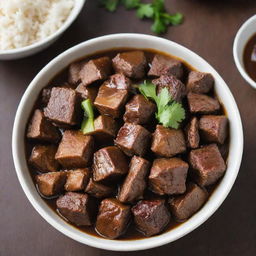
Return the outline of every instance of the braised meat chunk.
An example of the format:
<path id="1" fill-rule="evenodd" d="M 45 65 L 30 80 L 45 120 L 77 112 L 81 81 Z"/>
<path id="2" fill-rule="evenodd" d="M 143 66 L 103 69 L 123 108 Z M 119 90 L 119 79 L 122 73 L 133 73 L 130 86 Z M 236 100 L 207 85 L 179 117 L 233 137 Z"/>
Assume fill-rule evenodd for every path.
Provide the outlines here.
<path id="1" fill-rule="evenodd" d="M 114 88 L 118 89 L 131 90 L 131 80 L 123 74 L 119 73 L 112 75 L 109 80 L 104 83 L 107 87 Z"/>
<path id="2" fill-rule="evenodd" d="M 89 133 L 88 134 L 92 135 L 99 140 L 102 141 L 115 137 L 117 132 L 117 124 L 115 120 L 111 117 L 110 116 L 100 115 L 94 121 L 94 131 L 93 131 Z"/>
<path id="3" fill-rule="evenodd" d="M 148 173 L 150 167 L 150 163 L 146 160 L 142 158 L 135 156 L 131 159 L 129 170 L 129 172 L 124 182 L 121 187 L 118 197 L 118 200 L 124 203 L 131 203 L 135 201 L 143 198 L 143 194 L 146 187 L 146 176 Z"/>
<path id="4" fill-rule="evenodd" d="M 128 164 L 125 156 L 119 148 L 114 146 L 110 146 L 101 149 L 94 153 L 93 164 L 92 169 L 93 167 L 93 177 L 94 181 L 108 181 L 115 180 L 126 174 L 128 171 Z"/>
<path id="5" fill-rule="evenodd" d="M 101 235 L 110 239 L 114 239 L 120 237 L 126 230 L 128 226 L 130 218 L 130 206 L 122 204 L 117 200 L 115 199 L 104 199 L 101 203 L 98 214 L 96 224 L 96 229 Z"/>
<path id="6" fill-rule="evenodd" d="M 129 94 L 127 90 L 113 88 L 109 87 L 104 84 L 100 87 L 100 88 L 97 96 L 95 100 L 94 104 L 98 110 L 102 115 L 109 115 L 113 117 L 114 118 L 118 118 L 121 114 L 121 112 L 128 98 L 128 94 Z"/>
<path id="7" fill-rule="evenodd" d="M 125 123 L 120 129 L 115 140 L 115 143 L 126 155 L 131 156 L 136 155 L 143 156 L 147 151 L 151 136 L 150 132 L 140 125 L 133 124 L 129 123 Z"/>
<path id="8" fill-rule="evenodd" d="M 108 57 L 103 57 L 95 59 L 89 61 L 83 65 L 81 69 L 79 74 L 81 81 L 83 85 L 87 86 L 99 80 L 104 80 L 108 78 L 112 71 L 112 67 L 110 58 Z"/>
<path id="9" fill-rule="evenodd" d="M 207 93 L 212 89 L 214 84 L 214 80 L 213 76 L 209 73 L 205 73 L 197 71 L 191 71 L 189 74 L 187 84 L 187 90 L 194 93 L 203 94 Z"/>
<path id="10" fill-rule="evenodd" d="M 130 78 L 137 79 L 142 79 L 145 75 L 145 71 L 147 64 L 146 58 L 143 51 L 131 51 L 129 52 L 125 52 L 117 54 L 113 60 L 112 59 L 113 66 L 115 70 L 117 73 L 121 73 Z"/>
<path id="11" fill-rule="evenodd" d="M 48 106 L 46 105 L 48 104 L 51 94 L 51 88 L 44 88 L 41 93 L 41 97 L 40 101 L 42 105 L 42 107 Z"/>
<path id="12" fill-rule="evenodd" d="M 163 88 L 167 88 L 173 100 L 178 101 L 176 102 L 181 102 L 183 98 L 186 94 L 186 88 L 184 84 L 174 76 L 172 75 L 163 75 L 158 78 L 153 80 L 152 83 L 156 85 L 157 87 L 158 95 L 162 90 Z"/>
<path id="13" fill-rule="evenodd" d="M 207 186 L 216 183 L 219 178 L 223 176 L 226 169 L 226 165 L 224 161 L 216 144 L 210 144 L 212 145 L 205 146 L 199 149 L 192 150 L 189 155 L 189 160 L 190 164 L 193 169 L 193 173 L 194 177 L 199 185 L 203 186 Z"/>
<path id="14" fill-rule="evenodd" d="M 165 201 L 163 200 L 143 200 L 139 202 L 133 207 L 132 208 L 132 212 L 134 216 L 134 221 L 137 228 L 140 231 L 146 236 L 152 236 L 162 232 L 169 222 L 170 220 L 170 214 L 168 210 L 165 205 Z"/>
<path id="15" fill-rule="evenodd" d="M 127 103 L 125 107 L 126 109 L 125 113 L 123 117 L 124 121 L 129 123 L 140 124 L 145 124 L 149 122 L 152 118 L 152 117 L 156 110 L 156 108 L 155 104 L 145 98 L 143 95 L 137 94 Z"/>
<path id="16" fill-rule="evenodd" d="M 67 192 L 66 194 L 59 197 L 56 202 L 57 208 L 61 215 L 66 218 L 66 219 L 72 223 L 76 224 L 78 226 L 88 226 L 92 225 L 93 213 L 92 203 L 91 200 L 87 194 L 83 194 L 74 192 Z"/>
<path id="17" fill-rule="evenodd" d="M 74 89 L 59 87 L 53 87 L 51 91 L 51 95 L 47 106 L 44 110 L 44 112 L 45 116 L 53 122 L 57 124 L 64 125 L 73 125 L 77 124 L 80 113 L 79 99 L 77 94 Z"/>
<path id="18" fill-rule="evenodd" d="M 218 101 L 218 100 L 215 99 L 206 95 L 201 94 L 189 93 L 187 97 L 188 101 L 189 109 L 191 113 L 198 114 L 207 114 L 214 113 L 220 110 L 220 105 Z"/>
<path id="19" fill-rule="evenodd" d="M 55 157 L 58 162 L 65 168 L 79 168 L 86 167 L 89 165 L 93 151 L 94 143 L 93 137 L 92 136 L 84 135 L 80 131 L 72 130 L 66 130 L 63 135 L 62 139 L 60 143 Z"/>
<path id="20" fill-rule="evenodd" d="M 200 138 L 199 131 L 199 123 L 197 118 L 195 117 L 193 117 L 190 121 L 186 127 L 185 132 L 186 133 L 187 145 L 189 148 L 193 148 L 194 149 L 199 147 Z"/>
<path id="21" fill-rule="evenodd" d="M 73 62 L 75 63 L 71 63 L 68 70 L 68 81 L 69 83 L 74 85 L 81 81 L 80 75 L 80 71 L 82 67 L 85 64 L 82 62 Z"/>
<path id="22" fill-rule="evenodd" d="M 162 195 L 183 194 L 186 190 L 186 181 L 188 169 L 189 167 L 187 163 L 182 160 L 178 158 L 160 158 L 154 160 L 152 167 L 150 171 L 149 180 L 149 185 L 152 191 L 157 194 Z"/>
<path id="23" fill-rule="evenodd" d="M 209 116 L 204 116 L 200 118 L 199 125 L 200 132 L 204 140 L 208 142 L 215 142 L 220 144 L 224 143 L 227 137 L 228 131 L 228 120 L 226 116 L 222 115 L 207 115 Z"/>
<path id="24" fill-rule="evenodd" d="M 65 190 L 68 191 L 72 192 L 77 191 L 84 190 L 89 180 L 90 174 L 90 170 L 87 168 L 83 168 L 79 169 L 71 170 L 67 171 L 67 179 L 65 185 Z"/>
<path id="25" fill-rule="evenodd" d="M 58 142 L 60 138 L 60 133 L 57 128 L 52 123 L 48 121 L 41 110 L 37 109 L 36 109 L 29 124 L 27 132 L 27 138 L 51 142 Z"/>
<path id="26" fill-rule="evenodd" d="M 76 87 L 75 91 L 76 89 L 76 91 L 80 96 L 83 100 L 88 99 L 93 103 L 94 102 L 98 92 L 98 88 L 95 86 L 86 86 L 81 83 Z"/>
<path id="27" fill-rule="evenodd" d="M 167 157 L 171 157 L 176 155 L 177 154 L 182 153 L 186 151 L 186 144 L 184 136 L 182 130 L 178 130 L 169 128 L 166 128 L 161 125 L 157 125 L 156 129 L 153 135 L 152 145 L 151 146 L 151 150 L 156 154 L 160 156 Z"/>
<path id="28" fill-rule="evenodd" d="M 113 195 L 115 190 L 111 187 L 104 185 L 100 183 L 96 182 L 91 178 L 85 190 L 85 192 L 86 192 L 92 196 L 96 198 L 102 199 L 100 198 L 105 198 L 109 197 Z"/>
<path id="29" fill-rule="evenodd" d="M 182 62 L 174 58 L 172 58 L 169 56 L 162 55 L 158 54 L 156 54 L 153 59 L 152 64 L 151 62 L 151 67 L 148 73 L 149 76 L 155 76 L 168 75 L 172 75 L 178 78 L 179 79 L 181 79 L 183 75 L 183 66 Z"/>
<path id="30" fill-rule="evenodd" d="M 185 194 L 176 197 L 171 199 L 170 202 L 169 202 L 172 214 L 178 222 L 179 221 L 184 221 L 190 217 L 201 208 L 206 201 L 208 197 L 208 192 L 204 189 L 193 183 L 189 183 L 187 187 L 187 190 Z"/>
<path id="31" fill-rule="evenodd" d="M 37 145 L 33 147 L 29 160 L 29 162 L 32 166 L 36 168 L 41 172 L 54 172 L 58 170 L 59 166 L 58 162 L 55 160 L 55 156 L 57 149 L 57 147 L 52 145 Z"/>
<path id="32" fill-rule="evenodd" d="M 36 182 L 38 186 L 38 188 L 41 194 L 48 197 L 53 196 L 54 196 L 61 193 L 64 189 L 64 185 L 66 181 L 66 172 L 53 172 L 49 173 L 43 173 L 45 174 L 36 175 Z"/>

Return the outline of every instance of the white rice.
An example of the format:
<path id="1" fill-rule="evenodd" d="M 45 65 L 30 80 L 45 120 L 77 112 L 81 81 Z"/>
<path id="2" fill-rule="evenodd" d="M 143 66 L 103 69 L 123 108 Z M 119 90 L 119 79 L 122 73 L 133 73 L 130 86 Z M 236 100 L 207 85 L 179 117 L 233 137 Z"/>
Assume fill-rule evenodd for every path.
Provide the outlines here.
<path id="1" fill-rule="evenodd" d="M 30 45 L 43 39 L 44 39 L 59 29 L 68 17 L 74 5 L 74 0 L 0 0 L 0 50 L 5 50 L 18 48 Z"/>

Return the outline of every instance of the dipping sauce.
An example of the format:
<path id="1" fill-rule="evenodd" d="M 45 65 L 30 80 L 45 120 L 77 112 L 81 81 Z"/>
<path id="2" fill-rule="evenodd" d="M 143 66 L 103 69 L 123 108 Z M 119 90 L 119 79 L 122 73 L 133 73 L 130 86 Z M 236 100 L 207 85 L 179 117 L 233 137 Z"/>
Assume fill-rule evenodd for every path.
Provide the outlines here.
<path id="1" fill-rule="evenodd" d="M 243 55 L 243 60 L 245 69 L 249 76 L 255 81 L 256 81 L 256 34 L 254 34 L 248 41 L 245 47 Z"/>

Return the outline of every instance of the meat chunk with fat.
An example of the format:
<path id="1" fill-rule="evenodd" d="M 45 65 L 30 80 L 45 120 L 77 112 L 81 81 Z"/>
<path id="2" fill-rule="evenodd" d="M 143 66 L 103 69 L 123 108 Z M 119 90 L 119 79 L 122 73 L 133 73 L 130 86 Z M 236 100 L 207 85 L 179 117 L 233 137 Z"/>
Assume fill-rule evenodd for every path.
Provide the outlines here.
<path id="1" fill-rule="evenodd" d="M 93 213 L 94 215 L 93 210 L 92 203 L 90 197 L 86 194 L 79 193 L 75 192 L 68 192 L 58 198 L 56 202 L 57 208 L 60 214 L 64 217 L 70 222 L 73 223 L 78 226 L 88 226 L 92 225 Z"/>
<path id="2" fill-rule="evenodd" d="M 58 170 L 59 166 L 58 162 L 55 160 L 55 156 L 57 149 L 57 147 L 52 145 L 37 145 L 33 147 L 29 160 L 29 163 L 36 168 L 41 172 L 54 172 Z"/>
<path id="3" fill-rule="evenodd" d="M 157 194 L 162 195 L 183 194 L 186 190 L 186 181 L 189 165 L 181 159 L 177 158 L 158 158 L 160 159 L 155 159 L 151 168 L 149 178 L 149 186 L 152 191 Z"/>
<path id="4" fill-rule="evenodd" d="M 182 130 L 178 130 L 170 128 L 165 128 L 165 127 L 161 125 L 157 125 L 156 129 L 153 135 L 153 138 L 151 148 L 152 151 L 159 156 L 166 157 L 171 157 L 184 152 L 186 151 L 186 144 L 184 135 Z"/>
<path id="5" fill-rule="evenodd" d="M 95 86 L 86 86 L 81 83 L 80 83 L 75 90 L 76 90 L 76 91 L 80 96 L 82 100 L 89 99 L 92 103 L 94 102 L 98 92 L 98 88 Z"/>
<path id="6" fill-rule="evenodd" d="M 59 145 L 55 158 L 64 168 L 80 168 L 87 167 L 89 164 L 93 153 L 94 141 L 92 136 L 86 135 L 85 135 L 81 132 L 77 130 L 66 130 L 63 135 L 62 139 Z"/>
<path id="7" fill-rule="evenodd" d="M 185 130 L 186 135 L 187 145 L 189 148 L 193 148 L 194 149 L 199 147 L 200 138 L 199 131 L 199 123 L 197 117 L 192 117 L 190 121 L 186 127 Z"/>
<path id="8" fill-rule="evenodd" d="M 137 156 L 134 156 L 131 160 L 129 170 L 129 172 L 124 181 L 120 189 L 120 191 L 118 195 L 118 200 L 124 203 L 132 203 L 135 201 L 143 198 L 143 194 L 147 184 L 146 181 L 146 176 L 148 173 L 150 167 L 150 163 L 146 160 Z"/>
<path id="9" fill-rule="evenodd" d="M 140 156 L 144 156 L 148 149 L 151 137 L 151 133 L 141 125 L 133 124 L 129 123 L 125 123 L 120 129 L 115 140 L 115 143 L 126 155 L 131 156 L 136 155 Z"/>
<path id="10" fill-rule="evenodd" d="M 87 168 L 82 168 L 80 169 L 76 169 L 67 171 L 67 179 L 65 185 L 65 190 L 71 192 L 77 191 L 84 190 L 89 180 L 90 174 L 90 170 Z"/>
<path id="11" fill-rule="evenodd" d="M 69 88 L 57 87 L 53 87 L 51 91 L 51 95 L 48 104 L 46 108 L 44 108 L 44 115 L 53 122 L 57 124 L 64 125 L 73 125 L 77 124 L 78 121 L 80 116 L 80 103 L 79 98 L 77 94 L 73 89 Z"/>
<path id="12" fill-rule="evenodd" d="M 131 51 L 127 52 L 118 53 L 112 61 L 113 65 L 114 68 L 117 73 L 121 73 L 130 78 L 137 79 L 142 79 L 145 75 L 145 71 L 147 64 L 146 58 L 144 52 L 142 51 Z"/>
<path id="13" fill-rule="evenodd" d="M 60 194 L 64 189 L 64 185 L 66 181 L 66 172 L 49 172 L 51 173 L 46 173 L 38 175 L 36 175 L 36 183 L 38 187 L 39 192 L 43 195 L 47 197 L 54 196 Z"/>
<path id="14" fill-rule="evenodd" d="M 99 115 L 94 121 L 94 131 L 87 133 L 94 136 L 98 141 L 102 142 L 104 141 L 115 137 L 117 132 L 118 127 L 117 123 L 112 117 L 103 115 Z"/>
<path id="15" fill-rule="evenodd" d="M 208 142 L 215 142 L 220 144 L 224 144 L 228 134 L 228 120 L 226 116 L 222 115 L 205 115 L 200 118 L 199 123 L 200 134 L 202 135 L 202 138 Z"/>
<path id="16" fill-rule="evenodd" d="M 182 62 L 176 59 L 169 56 L 159 55 L 161 54 L 156 54 L 153 59 L 151 65 L 151 67 L 148 73 L 149 76 L 156 76 L 160 77 L 162 75 L 172 75 L 180 79 L 183 77 L 184 70 Z"/>
<path id="17" fill-rule="evenodd" d="M 40 109 L 36 109 L 30 121 L 27 132 L 27 138 L 31 139 L 35 139 L 37 140 L 50 142 L 54 143 L 59 141 L 60 137 L 60 133 L 57 127 L 55 127 L 52 123 L 47 120 L 43 113 Z"/>
<path id="18" fill-rule="evenodd" d="M 189 93 L 187 96 L 189 108 L 190 112 L 194 114 L 207 114 L 214 113 L 220 110 L 220 104 L 218 100 L 206 95 L 201 94 Z"/>
<path id="19" fill-rule="evenodd" d="M 118 147 L 114 146 L 110 146 L 101 149 L 94 153 L 93 164 L 92 169 L 93 167 L 93 177 L 94 181 L 112 181 L 117 179 L 121 177 L 126 174 L 127 174 L 128 170 L 128 165 L 127 160 L 125 156 L 121 150 Z"/>
<path id="20" fill-rule="evenodd" d="M 91 178 L 85 190 L 85 192 L 96 198 L 103 199 L 101 198 L 106 198 L 112 196 L 114 193 L 115 189 L 109 186 L 104 185 L 100 183 L 96 182 Z"/>
<path id="21" fill-rule="evenodd" d="M 111 61 L 109 57 L 99 57 L 101 58 L 93 59 L 84 64 L 81 69 L 79 74 L 81 81 L 84 86 L 87 86 L 99 80 L 104 80 L 108 78 L 112 71 L 112 66 Z"/>
<path id="22" fill-rule="evenodd" d="M 124 115 L 123 118 L 125 122 L 137 124 L 145 124 L 149 122 L 152 118 L 152 117 L 156 110 L 156 105 L 150 101 L 146 99 L 143 95 L 139 94 L 137 94 L 126 104 L 125 108 L 126 110 Z"/>
<path id="23" fill-rule="evenodd" d="M 95 100 L 94 104 L 98 110 L 102 115 L 108 115 L 113 117 L 114 118 L 119 118 L 121 114 L 127 100 L 129 94 L 127 90 L 113 88 L 109 87 L 104 84 L 99 88 L 98 94 Z"/>
<path id="24" fill-rule="evenodd" d="M 170 221 L 170 214 L 168 210 L 165 205 L 165 201 L 163 200 L 142 200 L 137 203 L 133 208 L 132 206 L 132 212 L 134 217 L 134 221 L 137 228 L 140 231 L 147 237 L 155 235 L 163 231 Z"/>
<path id="25" fill-rule="evenodd" d="M 119 73 L 118 73 L 111 76 L 110 76 L 109 80 L 107 80 L 104 84 L 108 87 L 117 89 L 121 89 L 130 91 L 131 89 L 132 83 L 131 85 L 131 80 L 123 74 Z"/>
<path id="26" fill-rule="evenodd" d="M 217 182 L 218 179 L 224 175 L 226 169 L 226 165 L 224 161 L 216 144 L 210 144 L 212 145 L 205 146 L 199 149 L 192 150 L 189 155 L 189 162 L 193 170 L 192 174 L 197 183 L 202 186 L 206 186 L 211 185 Z"/>
<path id="27" fill-rule="evenodd" d="M 118 200 L 114 199 L 105 199 L 101 202 L 100 206 L 98 216 L 97 215 L 96 228 L 97 232 L 101 234 L 103 236 L 110 239 L 115 239 L 119 237 L 124 234 L 128 226 L 130 218 L 130 206 L 122 204 Z"/>
<path id="28" fill-rule="evenodd" d="M 158 94 L 162 91 L 163 88 L 166 88 L 168 91 L 173 100 L 178 101 L 176 102 L 181 102 L 184 97 L 186 94 L 186 88 L 184 84 L 174 76 L 172 75 L 162 75 L 158 78 L 153 80 L 152 83 L 156 85 Z"/>
<path id="29" fill-rule="evenodd" d="M 172 214 L 178 222 L 179 221 L 185 221 L 195 213 L 203 206 L 206 201 L 208 197 L 208 192 L 203 188 L 193 183 L 189 183 L 187 186 L 187 190 L 185 194 L 177 196 L 177 197 L 171 199 L 169 202 Z"/>
<path id="30" fill-rule="evenodd" d="M 214 80 L 213 76 L 209 73 L 207 73 L 196 71 L 191 71 L 189 74 L 187 84 L 187 90 L 194 93 L 203 94 L 207 93 L 212 89 L 214 84 Z"/>

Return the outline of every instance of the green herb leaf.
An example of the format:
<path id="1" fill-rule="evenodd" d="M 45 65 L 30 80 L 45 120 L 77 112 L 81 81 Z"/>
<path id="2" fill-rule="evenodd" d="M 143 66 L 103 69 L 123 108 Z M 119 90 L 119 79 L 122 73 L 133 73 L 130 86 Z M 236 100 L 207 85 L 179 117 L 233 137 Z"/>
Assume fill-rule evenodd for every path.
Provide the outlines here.
<path id="1" fill-rule="evenodd" d="M 156 86 L 150 82 L 148 82 L 145 80 L 143 84 L 139 85 L 139 90 L 143 96 L 144 95 L 146 98 L 150 98 L 153 99 L 156 103 L 158 100 L 156 93 Z"/>
<path id="2" fill-rule="evenodd" d="M 140 5 L 141 0 L 122 0 L 122 4 L 124 5 L 126 9 L 129 9 L 138 8 Z"/>
<path id="3" fill-rule="evenodd" d="M 181 13 L 171 14 L 167 13 L 165 9 L 165 0 L 152 0 L 151 3 L 142 3 L 142 0 L 100 0 L 101 4 L 108 10 L 112 12 L 116 10 L 119 4 L 123 4 L 126 9 L 136 9 L 136 13 L 137 15 L 140 19 L 147 18 L 153 20 L 153 26 L 152 24 L 151 29 L 154 33 L 158 34 L 162 34 L 166 32 L 168 27 L 168 26 L 181 24 L 183 20 L 183 16 Z"/>
<path id="4" fill-rule="evenodd" d="M 108 10 L 108 11 L 113 12 L 117 9 L 118 3 L 119 5 L 120 0 L 100 0 L 101 5 Z"/>
<path id="5" fill-rule="evenodd" d="M 144 81 L 144 83 L 140 85 L 139 86 L 139 91 L 147 98 L 154 100 L 157 105 L 157 109 L 156 118 L 158 119 L 159 123 L 163 124 L 166 127 L 170 127 L 175 129 L 179 129 L 179 125 L 185 118 L 185 110 L 181 104 L 173 100 L 167 88 L 163 88 L 159 94 L 157 96 L 156 91 L 156 86 L 150 82 Z"/>
<path id="6" fill-rule="evenodd" d="M 163 88 L 160 93 L 159 92 L 157 99 L 158 97 L 158 103 L 157 101 L 158 108 L 158 112 L 161 113 L 168 104 L 170 101 L 171 103 L 171 95 L 170 95 L 168 90 L 167 88 Z"/>
<path id="7" fill-rule="evenodd" d="M 152 18 L 154 15 L 154 10 L 152 4 L 142 4 L 138 7 L 137 11 L 137 15 L 140 19 L 147 18 Z"/>
<path id="8" fill-rule="evenodd" d="M 81 106 L 84 111 L 84 118 L 82 122 L 81 129 L 81 130 L 83 133 L 84 134 L 94 131 L 94 116 L 93 107 L 91 103 L 90 99 L 85 99 L 81 104 Z"/>
<path id="9" fill-rule="evenodd" d="M 167 26 L 168 25 L 178 25 L 182 23 L 183 19 L 183 15 L 181 13 L 171 14 L 173 15 L 166 13 L 162 13 L 161 16 L 164 20 Z"/>
<path id="10" fill-rule="evenodd" d="M 185 118 L 185 111 L 181 104 L 176 102 L 174 102 L 170 105 L 167 105 L 161 112 L 158 116 L 159 122 L 163 124 L 163 126 L 167 127 L 171 127 L 178 130 L 180 122 L 182 122 Z"/>
<path id="11" fill-rule="evenodd" d="M 165 10 L 164 1 L 165 0 L 153 0 L 152 6 L 153 4 L 154 11 L 160 13 L 158 12 L 163 12 Z"/>
<path id="12" fill-rule="evenodd" d="M 165 33 L 167 29 L 166 25 L 162 19 L 160 19 L 160 15 L 158 12 L 155 16 L 154 22 L 152 26 L 151 25 L 151 29 L 154 33 L 159 34 Z"/>

